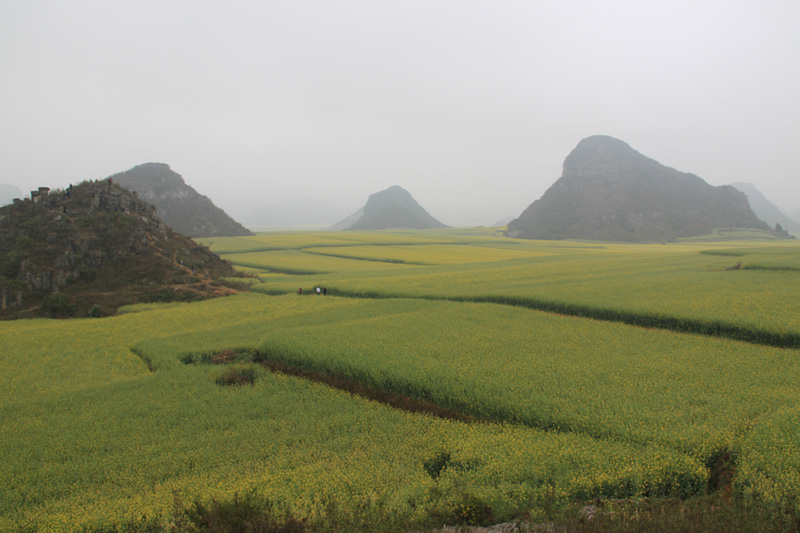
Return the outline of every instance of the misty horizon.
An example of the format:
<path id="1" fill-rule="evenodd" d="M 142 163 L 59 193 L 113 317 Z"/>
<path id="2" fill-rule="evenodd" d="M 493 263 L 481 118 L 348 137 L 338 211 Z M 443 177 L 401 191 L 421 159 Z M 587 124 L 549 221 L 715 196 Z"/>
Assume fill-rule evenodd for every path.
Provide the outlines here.
<path id="1" fill-rule="evenodd" d="M 699 176 L 713 186 L 749 181 L 784 210 L 800 209 L 800 185 L 794 167 L 796 141 L 800 136 L 800 36 L 793 26 L 800 16 L 800 4 L 787 0 L 762 3 L 741 0 L 724 5 L 684 0 L 663 4 L 574 0 L 547 6 L 522 2 L 374 2 L 210 3 L 102 2 L 90 0 L 67 4 L 6 3 L 0 6 L 0 66 L 4 73 L 0 125 L 3 153 L 0 180 L 26 191 L 42 186 L 57 188 L 88 179 L 101 179 L 147 162 L 165 162 L 191 186 L 244 224 L 263 206 L 329 205 L 346 216 L 362 206 L 370 194 L 399 184 L 433 216 L 449 225 L 488 225 L 518 215 L 560 177 L 563 160 L 582 138 L 598 134 L 614 136 L 659 163 Z"/>
<path id="2" fill-rule="evenodd" d="M 351 217 L 358 212 L 363 212 L 364 202 L 357 208 L 345 207 L 356 203 L 337 205 L 312 196 L 291 198 L 284 203 L 263 205 L 250 215 L 238 211 L 228 212 L 236 221 L 251 229 L 257 230 L 282 229 L 327 229 L 340 223 L 343 219 Z M 497 218 L 491 223 L 476 222 L 487 217 L 485 213 L 479 212 L 474 217 L 475 223 L 447 224 L 456 227 L 483 226 L 502 226 L 512 219 L 517 218 L 518 214 Z M 780 210 L 782 214 L 791 218 L 797 215 L 779 207 L 769 199 L 763 196 L 755 185 L 747 182 L 728 184 L 749 196 L 751 190 L 764 200 L 771 203 Z M 12 184 L 0 184 L 0 205 L 11 202 L 12 197 L 23 198 L 29 196 Z M 185 184 L 191 187 L 185 177 L 181 176 Z M 98 180 L 106 179 L 114 175 L 95 179 Z M 194 190 L 199 194 L 205 196 L 201 191 Z M 169 164 L 158 162 L 148 162 L 159 164 Z M 16 189 L 15 194 L 11 194 L 12 189 Z M 403 187 L 398 184 L 391 187 Z M 775 223 L 767 221 L 771 226 Z"/>

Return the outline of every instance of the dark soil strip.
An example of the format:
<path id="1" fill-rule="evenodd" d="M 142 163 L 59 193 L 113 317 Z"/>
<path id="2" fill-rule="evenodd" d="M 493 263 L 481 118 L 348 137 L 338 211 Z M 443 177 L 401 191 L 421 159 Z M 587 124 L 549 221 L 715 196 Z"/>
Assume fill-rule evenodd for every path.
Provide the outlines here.
<path id="1" fill-rule="evenodd" d="M 262 365 L 274 372 L 306 379 L 371 400 L 408 412 L 428 414 L 439 418 L 464 422 L 486 422 L 453 410 L 440 407 L 432 403 L 419 400 L 368 386 L 362 383 L 335 376 L 313 372 L 279 363 L 265 361 L 261 361 Z"/>

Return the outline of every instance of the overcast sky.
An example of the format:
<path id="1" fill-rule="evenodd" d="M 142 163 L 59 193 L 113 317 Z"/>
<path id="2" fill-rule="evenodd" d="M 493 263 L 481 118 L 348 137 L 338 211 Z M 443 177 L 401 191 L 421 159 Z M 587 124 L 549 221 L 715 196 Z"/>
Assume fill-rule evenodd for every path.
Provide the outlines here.
<path id="1" fill-rule="evenodd" d="M 5 0 L 0 3 L 0 183 L 13 183 L 25 191 L 42 185 L 57 187 L 107 176 L 145 162 L 166 162 L 199 192 L 243 222 L 261 205 L 326 201 L 347 214 L 364 205 L 368 195 L 396 184 L 406 188 L 432 215 L 449 225 L 487 224 L 518 215 L 560 176 L 563 160 L 582 138 L 601 133 L 622 139 L 644 155 L 682 171 L 695 173 L 713 185 L 750 181 L 778 205 L 800 208 L 800 3 L 796 0 L 637 0 L 493 1 L 461 0 L 175 1 L 163 0 Z"/>

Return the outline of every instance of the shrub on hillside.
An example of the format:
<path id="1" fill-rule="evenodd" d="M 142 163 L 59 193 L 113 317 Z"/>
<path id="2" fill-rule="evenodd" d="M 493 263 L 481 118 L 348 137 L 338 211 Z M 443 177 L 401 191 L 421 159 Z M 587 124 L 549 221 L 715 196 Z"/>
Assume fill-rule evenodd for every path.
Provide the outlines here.
<path id="1" fill-rule="evenodd" d="M 54 293 L 45 297 L 42 304 L 42 310 L 45 316 L 52 318 L 66 318 L 75 316 L 76 311 L 76 307 L 71 298 L 64 294 L 60 293 Z"/>

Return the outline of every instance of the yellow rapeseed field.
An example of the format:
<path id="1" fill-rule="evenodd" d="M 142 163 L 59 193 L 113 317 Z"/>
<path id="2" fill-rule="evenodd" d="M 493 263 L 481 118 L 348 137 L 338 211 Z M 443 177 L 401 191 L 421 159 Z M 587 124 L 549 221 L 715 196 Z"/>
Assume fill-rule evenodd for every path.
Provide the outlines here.
<path id="1" fill-rule="evenodd" d="M 43 531 L 69 531 L 79 527 L 135 521 L 142 516 L 167 520 L 175 499 L 224 498 L 254 490 L 302 516 L 323 517 L 332 501 L 347 514 L 371 501 L 414 521 L 427 509 L 467 490 L 506 514 L 528 513 L 538 500 L 557 494 L 562 498 L 691 492 L 701 489 L 708 473 L 697 460 L 662 447 L 599 440 L 578 434 L 561 435 L 519 426 L 473 425 L 404 413 L 302 380 L 274 374 L 255 366 L 258 379 L 253 386 L 223 388 L 214 382 L 222 367 L 182 364 L 184 355 L 256 347 L 275 330 L 294 331 L 339 322 L 342 317 L 367 317 L 375 312 L 372 302 L 337 298 L 288 296 L 272 297 L 253 294 L 193 304 L 136 307 L 123 315 L 103 320 L 35 321 L 3 323 L 0 340 L 16 354 L 13 360 L 4 357 L 4 375 L 15 374 L 14 388 L 3 390 L 2 486 L 7 487 L 0 501 L 0 528 L 11 530 L 29 524 Z M 452 460 L 438 480 L 426 473 L 423 464 L 442 450 L 452 453 Z M 396 312 L 412 312 L 413 305 Z"/>
<path id="2" fill-rule="evenodd" d="M 391 232 L 289 232 L 204 241 L 235 264 L 260 274 L 256 292 L 206 302 L 131 306 L 114 318 L 0 322 L 0 458 L 0 531 L 73 531 L 85 528 L 168 527 L 182 505 L 254 495 L 312 523 L 360 524 L 362 530 L 387 529 L 387 521 L 422 528 L 488 507 L 494 520 L 545 519 L 545 510 L 575 500 L 672 495 L 684 497 L 702 492 L 720 458 L 735 462 L 733 488 L 741 498 L 798 511 L 799 372 L 798 243 L 694 243 L 638 245 L 513 240 L 488 229 Z M 279 362 L 431 402 L 473 416 L 482 422 L 458 422 L 402 411 L 301 378 L 270 372 L 260 361 Z M 230 375 L 248 377 L 245 386 L 221 386 Z M 222 352 L 236 355 L 233 363 L 213 364 L 213 356 Z M 315 286 L 325 286 L 328 296 L 315 295 Z"/>

